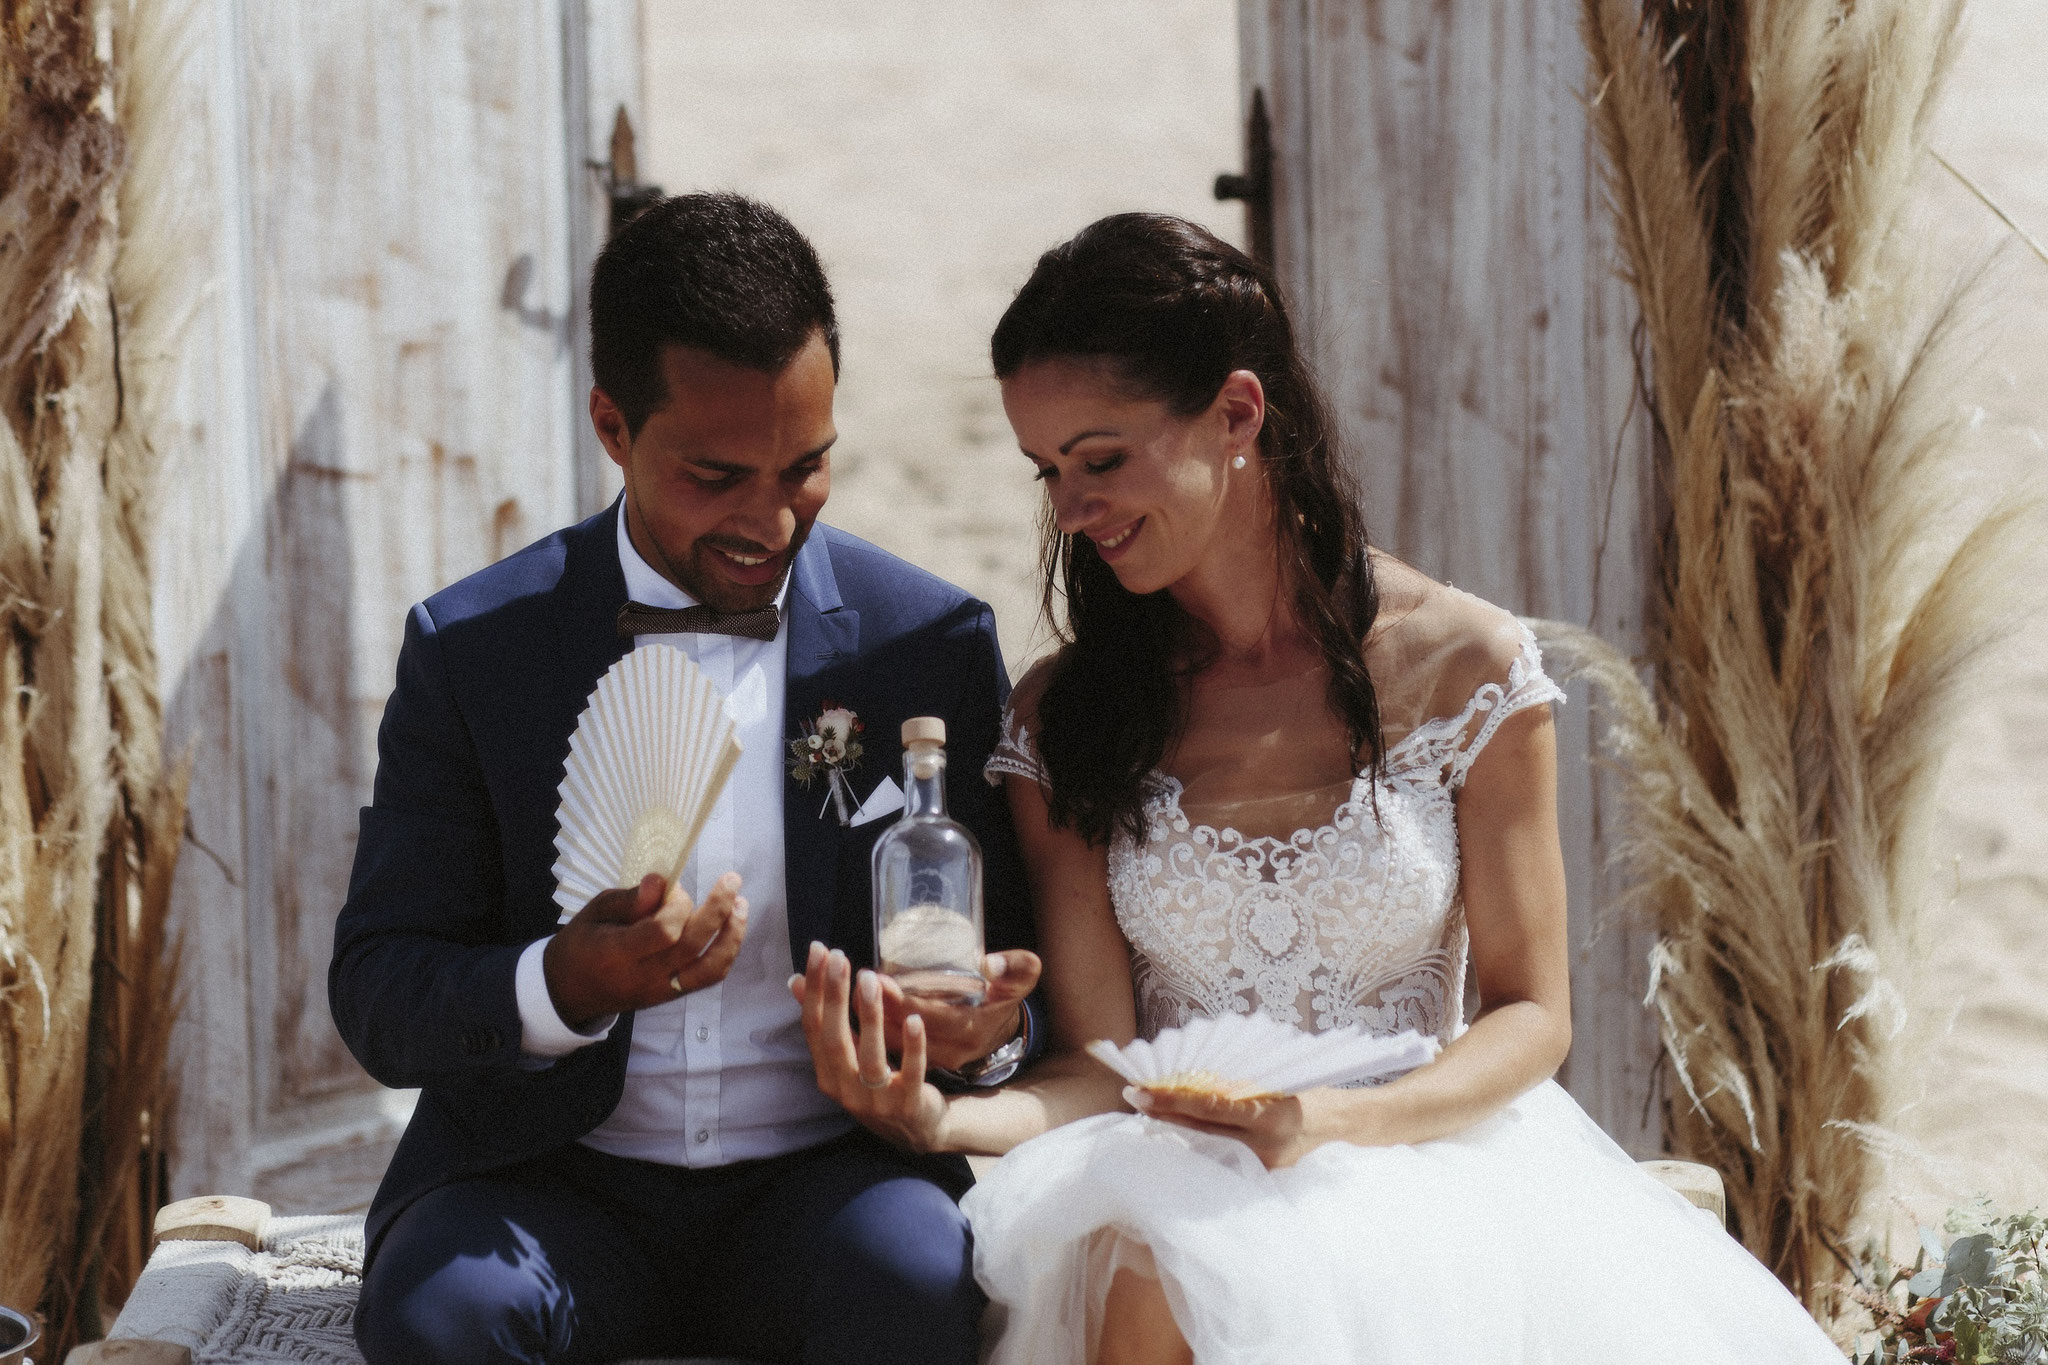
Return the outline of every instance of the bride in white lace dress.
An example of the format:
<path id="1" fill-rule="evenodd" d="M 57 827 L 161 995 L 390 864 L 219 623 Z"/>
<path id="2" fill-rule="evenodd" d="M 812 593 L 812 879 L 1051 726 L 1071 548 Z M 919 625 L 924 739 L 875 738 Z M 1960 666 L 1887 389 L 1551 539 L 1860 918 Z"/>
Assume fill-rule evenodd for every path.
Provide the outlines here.
<path id="1" fill-rule="evenodd" d="M 1271 278 L 1232 247 L 1177 219 L 1130 214 L 1102 221 L 1043 258 L 997 330 L 992 350 L 1008 416 L 1049 494 L 1049 593 L 1065 605 L 1066 643 L 1021 682 L 989 777 L 1004 782 L 1034 883 L 1055 1053 L 1004 1091 L 948 1097 L 926 1082 L 921 1032 L 908 1024 L 898 1066 L 882 1050 L 884 983 L 823 958 L 797 983 L 821 1085 L 873 1129 L 915 1148 L 1009 1153 L 962 1202 L 976 1233 L 976 1273 L 992 1302 L 990 1359 L 1008 1365 L 1157 1362 L 1396 1365 L 1407 1362 L 1838 1363 L 1842 1357 L 1787 1292 L 1712 1220 L 1640 1173 L 1550 1078 L 1569 1048 L 1564 882 L 1556 822 L 1552 684 L 1529 634 L 1509 614 L 1366 549 L 1351 495 Z M 1123 1043 L 1203 1015 L 1258 1012 L 1302 1029 L 1420 1030 L 1446 1044 L 1435 1062 L 1378 1088 L 1312 1090 L 1283 1100 L 1146 1099 L 1079 1052 L 1097 1037 Z M 1468 963 L 1478 1009 L 1464 1018 Z"/>

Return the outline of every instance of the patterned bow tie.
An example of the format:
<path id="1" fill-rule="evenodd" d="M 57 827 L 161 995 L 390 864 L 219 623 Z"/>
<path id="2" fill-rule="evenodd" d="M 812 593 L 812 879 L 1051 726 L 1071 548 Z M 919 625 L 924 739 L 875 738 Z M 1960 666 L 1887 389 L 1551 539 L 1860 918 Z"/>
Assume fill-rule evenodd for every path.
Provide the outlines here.
<path id="1" fill-rule="evenodd" d="M 663 609 L 629 601 L 618 611 L 617 630 L 620 637 L 629 638 L 644 634 L 699 633 L 720 634 L 766 642 L 774 640 L 779 628 L 779 609 L 774 605 L 731 613 L 720 613 L 703 604 L 677 609 Z"/>

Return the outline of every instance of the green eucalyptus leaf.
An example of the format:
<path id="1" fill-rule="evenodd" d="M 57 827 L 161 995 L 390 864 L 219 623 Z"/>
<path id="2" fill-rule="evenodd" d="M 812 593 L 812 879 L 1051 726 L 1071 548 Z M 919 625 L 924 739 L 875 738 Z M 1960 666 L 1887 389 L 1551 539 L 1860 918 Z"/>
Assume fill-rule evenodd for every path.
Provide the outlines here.
<path id="1" fill-rule="evenodd" d="M 1997 1253 L 1993 1236 L 1988 1233 L 1980 1233 L 1959 1239 L 1949 1247 L 1940 1293 L 1947 1295 L 1964 1286 L 1981 1289 L 1989 1284 Z"/>

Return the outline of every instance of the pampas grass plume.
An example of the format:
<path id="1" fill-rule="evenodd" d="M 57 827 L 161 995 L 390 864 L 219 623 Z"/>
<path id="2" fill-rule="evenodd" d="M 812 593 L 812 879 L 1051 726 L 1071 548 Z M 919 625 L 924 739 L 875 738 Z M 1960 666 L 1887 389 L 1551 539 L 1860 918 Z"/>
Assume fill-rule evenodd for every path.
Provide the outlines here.
<path id="1" fill-rule="evenodd" d="M 1539 632 L 1560 673 L 1588 678 L 1601 698 L 1634 820 L 1616 856 L 1635 870 L 1635 910 L 1658 930 L 1651 986 L 1670 1081 L 1667 1126 L 1679 1150 L 1722 1171 L 1734 1230 L 1769 1267 L 1815 1308 L 1883 1171 L 1868 1135 L 1888 1124 L 1900 1095 L 1933 791 L 1953 715 L 2010 621 L 2000 580 L 2012 574 L 2039 508 L 2015 496 L 1954 510 L 1963 429 L 1945 393 L 1961 357 L 1955 325 L 1971 298 L 1967 279 L 1942 289 L 1908 223 L 1929 120 L 1956 48 L 1956 0 L 1827 0 L 1694 6 L 1671 0 L 1581 0 L 1594 112 L 1625 271 L 1641 303 L 1641 357 L 1668 507 L 1658 619 L 1643 672 L 1584 630 L 1549 622 Z"/>

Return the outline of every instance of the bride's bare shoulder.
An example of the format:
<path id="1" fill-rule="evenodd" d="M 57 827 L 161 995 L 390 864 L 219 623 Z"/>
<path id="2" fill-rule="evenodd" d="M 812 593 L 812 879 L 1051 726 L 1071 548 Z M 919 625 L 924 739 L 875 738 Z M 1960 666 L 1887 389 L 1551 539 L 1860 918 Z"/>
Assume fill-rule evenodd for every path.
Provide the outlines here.
<path id="1" fill-rule="evenodd" d="M 1483 685 L 1507 682 L 1511 668 L 1524 651 L 1525 631 L 1513 614 L 1477 596 L 1439 582 L 1394 557 L 1376 553 L 1373 563 L 1380 607 L 1366 645 L 1366 658 L 1390 729 L 1407 730 L 1432 718 L 1456 715 Z"/>
<path id="2" fill-rule="evenodd" d="M 1010 716 L 1027 731 L 1036 732 L 1038 705 L 1049 683 L 1058 651 L 1044 654 L 1029 665 L 1013 686 L 1007 705 Z"/>

